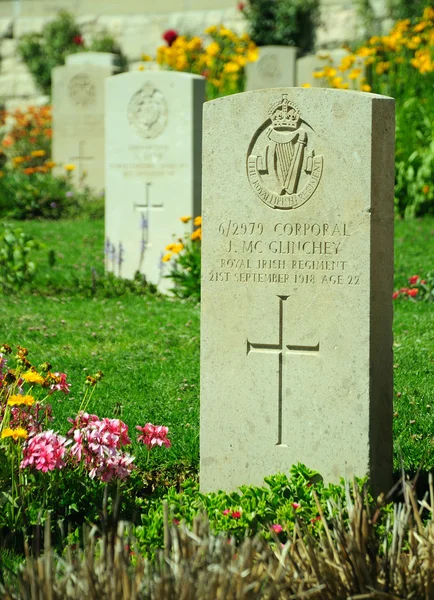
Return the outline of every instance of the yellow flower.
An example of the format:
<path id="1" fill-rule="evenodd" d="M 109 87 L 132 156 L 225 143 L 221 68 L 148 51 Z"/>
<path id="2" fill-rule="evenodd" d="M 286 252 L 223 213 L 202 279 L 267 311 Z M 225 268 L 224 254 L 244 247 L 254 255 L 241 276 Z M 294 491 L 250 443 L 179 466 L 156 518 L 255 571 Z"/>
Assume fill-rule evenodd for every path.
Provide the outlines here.
<path id="1" fill-rule="evenodd" d="M 305 83 L 300 87 L 305 88 L 311 88 L 311 84 L 307 83 Z"/>
<path id="2" fill-rule="evenodd" d="M 180 252 L 184 247 L 185 246 L 181 243 L 175 243 L 177 244 L 173 244 L 172 252 L 176 254 Z"/>
<path id="3" fill-rule="evenodd" d="M 325 67 L 324 68 L 324 73 L 326 77 L 336 77 L 337 73 L 336 69 L 332 67 L 328 66 L 327 66 Z"/>
<path id="4" fill-rule="evenodd" d="M 56 166 L 56 163 L 55 162 L 50 160 L 45 162 L 45 166 L 50 169 Z"/>
<path id="5" fill-rule="evenodd" d="M 138 70 L 141 71 L 145 70 L 145 69 L 144 65 L 140 64 L 138 67 Z"/>
<path id="6" fill-rule="evenodd" d="M 362 90 L 360 91 L 367 92 L 371 92 L 371 86 L 367 84 L 363 84 L 360 89 Z"/>
<path id="7" fill-rule="evenodd" d="M 73 164 L 65 164 L 64 167 L 65 171 L 70 172 L 71 172 L 76 169 L 76 166 Z"/>
<path id="8" fill-rule="evenodd" d="M 185 70 L 187 67 L 188 63 L 187 59 L 185 55 L 179 55 L 176 61 L 176 70 L 181 71 Z"/>
<path id="9" fill-rule="evenodd" d="M 22 375 L 23 379 L 28 382 L 31 383 L 43 384 L 46 380 L 39 374 L 35 371 L 31 370 L 29 371 L 28 371 Z"/>
<path id="10" fill-rule="evenodd" d="M 166 254 L 161 258 L 162 262 L 167 262 L 171 259 L 172 255 L 170 252 Z"/>
<path id="11" fill-rule="evenodd" d="M 46 155 L 46 152 L 44 150 L 40 149 L 41 150 L 33 150 L 31 153 L 32 157 L 42 157 Z"/>
<path id="12" fill-rule="evenodd" d="M 253 62 L 257 61 L 259 54 L 259 52 L 257 48 L 255 47 L 256 48 L 251 48 L 247 51 L 246 58 L 248 62 Z"/>
<path id="13" fill-rule="evenodd" d="M 191 235 L 191 240 L 201 240 L 202 238 L 202 232 L 200 226 L 198 229 L 194 231 Z"/>
<path id="14" fill-rule="evenodd" d="M 1 436 L 2 439 L 9 437 L 12 437 L 15 441 L 19 438 L 26 439 L 28 436 L 27 432 L 24 428 L 20 427 L 16 428 L 17 429 L 6 428 L 2 431 Z"/>
<path id="15" fill-rule="evenodd" d="M 352 80 L 354 80 L 358 78 L 361 74 L 362 73 L 362 69 L 360 68 L 355 68 L 349 73 L 348 78 Z"/>
<path id="16" fill-rule="evenodd" d="M 206 49 L 206 53 L 210 56 L 215 56 L 219 53 L 220 49 L 220 45 L 216 42 L 214 41 L 208 45 Z"/>
<path id="17" fill-rule="evenodd" d="M 164 248 L 168 251 L 170 252 L 174 249 L 172 248 L 176 245 L 173 243 L 172 243 L 168 245 Z"/>
<path id="18" fill-rule="evenodd" d="M 341 60 L 340 66 L 338 67 L 341 72 L 342 72 L 346 71 L 352 67 L 356 59 L 356 57 L 355 56 L 350 54 L 350 55 L 343 57 Z"/>
<path id="19" fill-rule="evenodd" d="M 22 164 L 22 163 L 26 161 L 26 157 L 21 156 L 17 156 L 17 157 L 12 158 L 12 161 L 14 165 Z"/>
<path id="20" fill-rule="evenodd" d="M 390 62 L 384 61 L 380 61 L 382 62 L 377 63 L 376 68 L 376 73 L 378 74 L 382 74 L 388 71 L 388 70 L 390 66 Z"/>
<path id="21" fill-rule="evenodd" d="M 187 223 L 193 218 L 189 216 L 184 216 L 180 218 L 180 221 L 183 223 Z"/>
<path id="22" fill-rule="evenodd" d="M 141 60 L 144 62 L 147 62 L 152 61 L 152 57 L 146 54 L 142 54 L 141 56 Z"/>
<path id="23" fill-rule="evenodd" d="M 4 172 L 2 171 L 0 171 L 0 178 L 4 177 Z"/>
<path id="24" fill-rule="evenodd" d="M 230 61 L 224 65 L 224 67 L 223 71 L 226 73 L 235 73 L 239 71 L 240 69 L 240 65 L 237 64 L 237 63 Z"/>
<path id="25" fill-rule="evenodd" d="M 325 75 L 324 71 L 320 70 L 319 71 L 315 71 L 313 74 L 313 77 L 316 79 L 320 79 L 324 77 Z"/>
<path id="26" fill-rule="evenodd" d="M 194 220 L 193 222 L 196 227 L 201 225 L 202 223 L 202 218 L 201 216 L 197 216 Z"/>
<path id="27" fill-rule="evenodd" d="M 202 43 L 200 38 L 196 36 L 194 36 L 188 41 L 187 46 L 187 50 L 191 51 L 198 50 L 201 48 Z"/>
<path id="28" fill-rule="evenodd" d="M 434 20 L 434 8 L 429 6 L 428 6 L 424 9 L 423 14 L 423 19 L 426 20 Z"/>
<path id="29" fill-rule="evenodd" d="M 209 35 L 213 34 L 217 32 L 217 27 L 213 25 L 214 26 L 209 26 L 206 30 L 205 28 L 205 33 Z"/>
<path id="30" fill-rule="evenodd" d="M 35 401 L 33 397 L 34 396 L 26 395 L 13 395 L 8 399 L 7 404 L 10 406 L 15 406 L 24 405 L 31 406 L 33 405 Z"/>

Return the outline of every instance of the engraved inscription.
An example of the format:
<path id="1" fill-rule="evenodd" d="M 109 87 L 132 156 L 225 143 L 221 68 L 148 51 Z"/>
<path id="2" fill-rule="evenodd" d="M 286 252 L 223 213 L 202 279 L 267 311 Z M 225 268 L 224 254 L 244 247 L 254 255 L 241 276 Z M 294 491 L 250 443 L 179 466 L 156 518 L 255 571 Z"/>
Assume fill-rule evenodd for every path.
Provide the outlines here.
<path id="1" fill-rule="evenodd" d="M 262 78 L 266 79 L 270 79 L 281 76 L 281 71 L 279 63 L 277 56 L 271 54 L 267 54 L 259 58 L 257 65 L 258 71 Z"/>
<path id="2" fill-rule="evenodd" d="M 168 108 L 166 100 L 161 92 L 153 86 L 152 82 L 146 82 L 143 87 L 132 96 L 128 106 L 128 121 L 134 128 L 139 135 L 144 138 L 155 138 L 161 134 L 167 124 L 168 114 Z"/>
<path id="3" fill-rule="evenodd" d="M 96 88 L 88 75 L 83 72 L 72 77 L 67 86 L 69 97 L 74 104 L 79 107 L 87 107 L 95 102 L 96 94 Z"/>
<path id="4" fill-rule="evenodd" d="M 308 201 L 317 188 L 321 178 L 323 169 L 323 156 L 316 156 L 311 143 L 315 133 L 308 123 L 301 118 L 300 110 L 288 100 L 287 94 L 282 94 L 282 98 L 271 107 L 268 120 L 260 127 L 254 135 L 247 154 L 247 175 L 251 186 L 256 195 L 268 206 L 274 209 L 287 210 L 298 208 Z"/>
<path id="5" fill-rule="evenodd" d="M 279 296 L 279 330 L 279 340 L 277 344 L 257 343 L 253 343 L 247 340 L 247 356 L 253 352 L 270 353 L 278 355 L 278 416 L 277 421 L 278 425 L 277 438 L 277 445 L 281 446 L 285 446 L 282 440 L 282 431 L 283 421 L 282 417 L 283 407 L 283 378 L 284 354 L 289 354 L 292 352 L 305 355 L 311 355 L 319 352 L 320 346 L 319 342 L 314 346 L 292 345 L 288 344 L 284 346 L 283 339 L 283 303 L 287 300 L 288 296 Z"/>

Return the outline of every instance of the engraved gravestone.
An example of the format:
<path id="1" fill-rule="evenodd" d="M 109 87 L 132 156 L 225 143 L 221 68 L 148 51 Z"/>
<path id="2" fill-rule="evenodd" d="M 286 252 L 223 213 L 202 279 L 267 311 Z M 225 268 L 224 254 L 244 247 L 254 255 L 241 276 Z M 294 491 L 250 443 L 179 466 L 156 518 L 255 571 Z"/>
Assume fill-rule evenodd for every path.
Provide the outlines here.
<path id="1" fill-rule="evenodd" d="M 287 471 L 298 461 L 320 472 L 327 481 L 369 474 L 375 490 L 386 489 L 392 482 L 392 298 L 393 254 L 394 115 L 394 100 L 383 96 L 344 91 L 296 88 L 260 90 L 223 98 L 204 105 L 202 290 L 201 375 L 201 486 L 204 491 L 234 488 L 242 484 L 262 484 L 264 476 Z"/>
<path id="2" fill-rule="evenodd" d="M 70 174 L 76 184 L 81 187 L 86 185 L 97 190 L 102 190 L 104 186 L 104 85 L 105 79 L 113 74 L 113 68 L 108 66 L 97 66 L 90 64 L 68 65 L 54 68 L 52 73 L 53 119 L 53 160 L 57 163 L 56 172 L 62 174 L 64 164 L 74 164 L 76 169 Z"/>
<path id="3" fill-rule="evenodd" d="M 248 63 L 245 68 L 246 72 L 246 81 L 245 90 L 252 90 L 275 87 L 287 87 L 295 85 L 295 76 L 297 48 L 286 46 L 263 46 L 259 48 L 259 56 L 257 61 L 252 63 Z"/>
<path id="4" fill-rule="evenodd" d="M 166 246 L 174 241 L 172 236 L 183 237 L 187 227 L 180 222 L 181 216 L 195 216 L 200 214 L 202 108 L 204 100 L 205 80 L 201 76 L 164 71 L 140 72 L 118 75 L 107 80 L 106 87 L 106 206 L 105 216 L 106 249 L 110 254 L 110 260 L 106 261 L 106 268 L 128 278 L 133 278 L 137 270 L 143 273 L 148 281 L 157 285 L 162 292 L 173 286 L 173 281 L 164 278 L 161 258 Z"/>

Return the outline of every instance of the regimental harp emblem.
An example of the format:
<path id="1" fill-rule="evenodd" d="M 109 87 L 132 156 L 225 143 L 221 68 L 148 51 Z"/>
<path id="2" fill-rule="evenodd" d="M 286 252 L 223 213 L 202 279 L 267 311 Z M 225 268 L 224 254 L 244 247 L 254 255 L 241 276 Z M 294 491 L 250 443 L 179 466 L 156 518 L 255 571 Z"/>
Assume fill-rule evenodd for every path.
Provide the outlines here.
<path id="1" fill-rule="evenodd" d="M 300 111 L 295 104 L 288 100 L 287 94 L 282 94 L 282 98 L 272 106 L 269 112 L 269 118 L 256 132 L 249 147 L 247 158 L 247 174 L 252 188 L 262 201 L 273 209 L 288 210 L 300 207 L 313 195 L 319 184 L 323 170 L 323 156 L 316 156 L 312 144 L 315 135 L 314 131 L 307 122 L 302 119 Z"/>

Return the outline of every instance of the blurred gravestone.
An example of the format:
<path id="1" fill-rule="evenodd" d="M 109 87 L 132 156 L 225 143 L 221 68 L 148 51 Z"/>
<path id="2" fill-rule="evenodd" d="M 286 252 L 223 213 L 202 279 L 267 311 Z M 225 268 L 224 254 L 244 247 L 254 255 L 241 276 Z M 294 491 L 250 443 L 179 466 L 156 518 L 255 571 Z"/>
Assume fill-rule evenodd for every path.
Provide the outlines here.
<path id="1" fill-rule="evenodd" d="M 245 68 L 246 74 L 246 91 L 267 88 L 295 86 L 295 76 L 297 48 L 286 46 L 263 46 L 259 48 L 259 55 L 258 60 L 252 63 L 248 63 Z"/>
<path id="2" fill-rule="evenodd" d="M 205 88 L 205 78 L 189 74 L 164 71 L 142 71 L 123 74 L 106 80 L 106 247 L 109 258 L 106 262 L 107 269 L 128 278 L 133 278 L 137 270 L 143 273 L 148 281 L 157 284 L 162 292 L 173 286 L 173 282 L 162 278 L 161 256 L 165 251 L 165 246 L 173 242 L 173 236 L 183 237 L 186 227 L 180 221 L 181 216 L 195 216 L 200 214 L 201 181 L 201 154 L 202 112 Z"/>
<path id="3" fill-rule="evenodd" d="M 102 190 L 104 186 L 104 87 L 105 79 L 113 74 L 115 66 L 98 66 L 84 62 L 83 64 L 69 64 L 53 69 L 52 76 L 53 148 L 53 159 L 57 165 L 57 173 L 62 172 L 62 165 L 69 164 L 74 164 L 76 169 L 70 174 L 76 185 L 82 187 L 86 185 L 96 190 Z"/>

